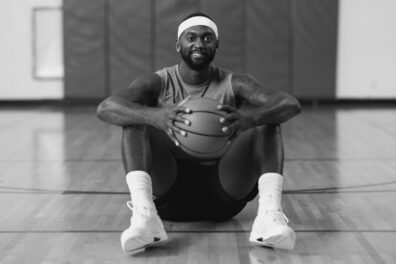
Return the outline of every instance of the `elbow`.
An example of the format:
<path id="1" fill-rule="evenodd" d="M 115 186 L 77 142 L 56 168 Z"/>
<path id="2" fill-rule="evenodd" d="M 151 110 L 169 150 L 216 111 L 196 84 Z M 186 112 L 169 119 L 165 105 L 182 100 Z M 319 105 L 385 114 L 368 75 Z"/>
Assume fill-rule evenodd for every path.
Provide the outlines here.
<path id="1" fill-rule="evenodd" d="M 281 123 L 285 122 L 291 119 L 301 113 L 302 110 L 299 102 L 296 98 L 292 96 L 288 96 L 288 97 L 284 99 L 283 104 L 285 110 L 282 122 Z"/>
<path id="2" fill-rule="evenodd" d="M 291 110 L 293 114 L 293 116 L 295 116 L 301 113 L 302 110 L 301 105 L 298 100 L 294 97 L 291 97 L 290 99 L 290 103 L 289 103 L 291 107 L 292 110 Z"/>
<path id="3" fill-rule="evenodd" d="M 101 102 L 98 106 L 96 113 L 97 118 L 101 120 L 106 122 L 108 114 L 111 108 L 110 104 L 108 100 L 109 99 L 105 99 L 105 100 Z"/>

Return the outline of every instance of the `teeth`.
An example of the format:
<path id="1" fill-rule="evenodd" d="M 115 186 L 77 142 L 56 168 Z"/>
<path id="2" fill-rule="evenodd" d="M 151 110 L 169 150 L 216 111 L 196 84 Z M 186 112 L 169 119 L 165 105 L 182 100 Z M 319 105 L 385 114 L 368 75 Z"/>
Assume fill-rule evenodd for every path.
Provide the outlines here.
<path id="1" fill-rule="evenodd" d="M 202 57 L 203 55 L 201 53 L 197 52 L 193 52 L 192 55 L 194 57 Z"/>

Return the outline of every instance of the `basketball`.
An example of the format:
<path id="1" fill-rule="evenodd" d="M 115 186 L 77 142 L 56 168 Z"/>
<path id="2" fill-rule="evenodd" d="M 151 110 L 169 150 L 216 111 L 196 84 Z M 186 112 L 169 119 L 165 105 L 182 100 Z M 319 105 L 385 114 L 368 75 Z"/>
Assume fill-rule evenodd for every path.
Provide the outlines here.
<path id="1" fill-rule="evenodd" d="M 173 123 L 176 127 L 187 132 L 186 137 L 176 133 L 176 137 L 180 144 L 180 148 L 186 153 L 196 158 L 203 159 L 213 159 L 221 157 L 227 149 L 230 134 L 222 131 L 223 124 L 220 123 L 220 118 L 224 116 L 225 112 L 220 111 L 216 108 L 221 103 L 209 98 L 201 97 L 199 98 L 193 98 L 184 103 L 183 106 L 192 110 L 192 113 L 188 114 L 183 113 L 185 118 L 191 121 L 190 125 L 178 122 Z"/>

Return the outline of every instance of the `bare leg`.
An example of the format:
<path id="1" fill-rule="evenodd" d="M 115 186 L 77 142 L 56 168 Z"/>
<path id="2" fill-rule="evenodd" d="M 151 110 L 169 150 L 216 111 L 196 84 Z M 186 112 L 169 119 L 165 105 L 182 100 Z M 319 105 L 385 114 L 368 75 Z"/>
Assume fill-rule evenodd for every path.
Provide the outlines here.
<path id="1" fill-rule="evenodd" d="M 131 201 L 127 203 L 128 207 L 133 211 L 130 222 L 130 227 L 123 231 L 121 235 L 121 246 L 124 252 L 128 254 L 167 240 L 167 235 L 161 220 L 157 213 L 153 199 L 153 194 L 159 196 L 167 192 L 174 184 L 176 177 L 176 163 L 171 153 L 166 135 L 158 130 L 148 126 L 131 126 L 123 128 L 122 149 L 123 162 L 127 174 L 126 180 L 131 193 Z"/>
<path id="2" fill-rule="evenodd" d="M 284 158 L 283 145 L 281 135 L 280 126 L 269 125 L 251 129 L 244 132 L 237 138 L 234 141 L 219 163 L 219 181 L 226 192 L 231 196 L 237 199 L 241 199 L 245 197 L 249 194 L 256 184 L 259 176 L 267 172 L 275 172 L 282 174 Z"/>
<path id="3" fill-rule="evenodd" d="M 281 175 L 283 168 L 284 157 L 282 140 L 279 126 L 264 126 L 249 130 L 243 133 L 237 138 L 221 161 L 219 167 L 219 181 L 225 191 L 231 196 L 238 200 L 243 200 L 243 198 L 250 197 L 249 193 L 258 185 L 258 192 L 259 194 L 257 215 L 254 221 L 249 239 L 251 243 L 262 246 L 266 246 L 285 249 L 293 249 L 295 242 L 295 232 L 287 225 L 288 220 L 282 210 L 281 205 L 282 185 L 283 179 Z"/>
<path id="4" fill-rule="evenodd" d="M 171 151 L 172 146 L 166 134 L 154 128 L 147 126 L 136 125 L 136 126 L 123 127 L 122 150 L 123 163 L 126 173 L 137 170 L 141 170 L 147 172 L 151 178 L 153 189 L 153 194 L 156 196 L 160 196 L 170 190 L 176 180 L 177 174 L 177 167 L 176 162 Z"/>

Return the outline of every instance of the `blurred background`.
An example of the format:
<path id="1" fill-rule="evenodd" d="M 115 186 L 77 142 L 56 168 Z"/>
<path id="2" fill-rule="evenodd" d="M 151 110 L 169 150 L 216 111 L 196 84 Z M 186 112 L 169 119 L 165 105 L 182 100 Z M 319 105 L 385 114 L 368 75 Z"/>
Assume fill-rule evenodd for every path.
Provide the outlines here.
<path id="1" fill-rule="evenodd" d="M 213 17 L 219 27 L 220 45 L 215 64 L 230 70 L 249 73 L 265 84 L 287 91 L 304 101 L 368 100 L 396 99 L 396 0 L 279 0 L 275 1 L 251 0 L 101 0 L 0 0 L 1 33 L 0 50 L 0 101 L 99 101 L 117 90 L 125 88 L 137 77 L 178 62 L 179 58 L 174 49 L 178 22 L 191 12 L 202 11 Z"/>
<path id="2" fill-rule="evenodd" d="M 396 0 L 112 0 L 0 0 L 0 213 L 0 263 L 217 263 L 230 263 L 395 263 L 396 223 L 396 110 Z M 282 126 L 285 149 L 285 163 L 284 208 L 299 238 L 295 249 L 289 253 L 250 247 L 247 240 L 256 211 L 257 200 L 253 201 L 234 219 L 221 224 L 165 222 L 172 242 L 133 259 L 122 255 L 119 245 L 119 233 L 129 225 L 130 212 L 125 206 L 129 193 L 125 180 L 120 148 L 121 128 L 104 123 L 96 118 L 96 105 L 105 97 L 128 86 L 136 77 L 178 63 L 179 57 L 175 50 L 177 26 L 184 17 L 195 11 L 205 12 L 215 20 L 219 27 L 220 46 L 214 64 L 230 70 L 249 73 L 265 84 L 291 93 L 303 102 L 303 113 Z"/>

